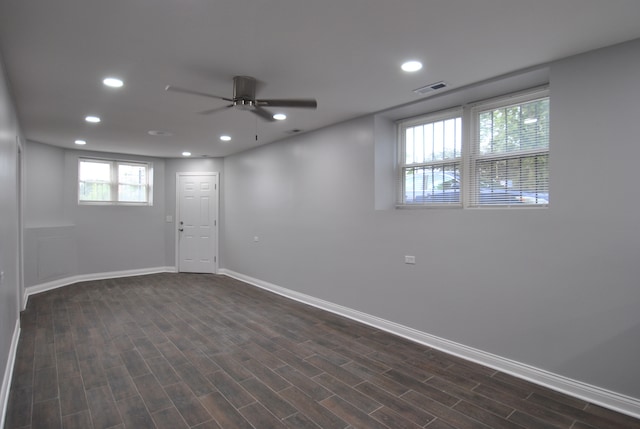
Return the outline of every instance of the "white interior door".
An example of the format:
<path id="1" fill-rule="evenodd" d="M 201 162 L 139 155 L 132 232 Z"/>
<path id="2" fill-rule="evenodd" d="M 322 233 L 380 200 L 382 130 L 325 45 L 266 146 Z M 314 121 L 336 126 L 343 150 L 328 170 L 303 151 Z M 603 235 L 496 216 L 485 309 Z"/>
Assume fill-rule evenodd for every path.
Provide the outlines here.
<path id="1" fill-rule="evenodd" d="M 209 273 L 217 273 L 218 227 L 218 173 L 177 173 L 177 213 L 176 224 L 177 228 L 178 272 Z"/>

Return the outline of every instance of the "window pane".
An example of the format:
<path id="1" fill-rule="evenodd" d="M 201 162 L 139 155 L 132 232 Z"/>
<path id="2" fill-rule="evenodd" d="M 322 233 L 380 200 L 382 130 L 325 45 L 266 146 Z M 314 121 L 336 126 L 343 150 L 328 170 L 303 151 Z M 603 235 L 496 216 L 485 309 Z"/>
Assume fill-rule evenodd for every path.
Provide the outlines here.
<path id="1" fill-rule="evenodd" d="M 110 184 L 106 183 L 84 182 L 80 182 L 79 191 L 79 199 L 82 201 L 111 201 L 111 188 Z"/>
<path id="2" fill-rule="evenodd" d="M 415 147 L 414 138 L 414 128 L 407 128 L 405 134 L 405 164 L 411 164 L 415 163 L 414 152 L 414 145 Z"/>
<path id="3" fill-rule="evenodd" d="M 122 202 L 146 202 L 146 186 L 141 186 L 121 184 L 118 187 L 118 193 L 119 197 L 118 200 Z"/>
<path id="4" fill-rule="evenodd" d="M 119 164 L 118 167 L 119 184 L 126 184 L 145 185 L 147 180 L 146 171 L 146 166 L 140 165 L 135 165 Z"/>
<path id="5" fill-rule="evenodd" d="M 409 167 L 404 169 L 404 202 L 407 204 L 418 204 L 441 203 L 448 204 L 452 203 L 457 204 L 460 202 L 460 164 L 455 163 L 447 165 L 427 167 Z"/>
<path id="6" fill-rule="evenodd" d="M 547 98 L 481 112 L 479 114 L 479 150 L 480 154 L 508 153 L 517 151 L 543 149 L 549 147 L 549 100 Z"/>
<path id="7" fill-rule="evenodd" d="M 147 169 L 145 165 L 119 164 L 118 167 L 118 176 L 119 181 L 118 188 L 118 200 L 124 202 L 145 202 L 147 198 L 146 195 Z"/>
<path id="8" fill-rule="evenodd" d="M 457 117 L 418 125 L 407 128 L 405 134 L 405 165 L 426 163 L 443 160 L 451 160 L 461 156 L 462 135 L 461 130 L 461 118 Z"/>
<path id="9" fill-rule="evenodd" d="M 548 204 L 549 200 L 548 153 L 544 155 L 531 156 L 476 162 L 477 189 L 478 204 L 501 204 L 505 205 L 516 204 Z"/>
<path id="10" fill-rule="evenodd" d="M 110 163 L 106 162 L 90 161 L 80 161 L 79 176 L 79 200 L 84 201 L 111 201 L 111 189 L 110 182 L 111 168 Z"/>
<path id="11" fill-rule="evenodd" d="M 110 163 L 106 162 L 82 161 L 80 163 L 80 170 L 79 174 L 82 181 L 102 182 L 110 183 Z"/>

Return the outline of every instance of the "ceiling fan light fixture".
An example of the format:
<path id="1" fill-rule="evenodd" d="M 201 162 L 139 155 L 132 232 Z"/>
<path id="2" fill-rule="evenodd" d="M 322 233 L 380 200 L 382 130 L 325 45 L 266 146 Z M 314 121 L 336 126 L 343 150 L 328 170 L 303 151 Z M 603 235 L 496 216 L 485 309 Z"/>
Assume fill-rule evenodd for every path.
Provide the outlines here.
<path id="1" fill-rule="evenodd" d="M 255 104 L 253 100 L 245 99 L 237 99 L 239 100 L 234 101 L 234 107 L 240 110 L 247 111 L 247 110 L 251 110 L 255 108 Z"/>
<path id="2" fill-rule="evenodd" d="M 401 69 L 406 72 L 416 72 L 422 69 L 423 66 L 421 62 L 416 60 L 405 61 L 401 66 Z"/>
<path id="3" fill-rule="evenodd" d="M 233 98 L 228 98 L 180 87 L 169 85 L 164 88 L 167 91 L 177 92 L 224 100 L 232 103 L 224 106 L 206 110 L 198 113 L 205 115 L 214 113 L 225 110 L 229 108 L 235 108 L 242 111 L 248 111 L 258 116 L 264 120 L 270 122 L 283 119 L 275 119 L 268 108 L 300 108 L 317 109 L 317 101 L 314 99 L 260 99 L 256 98 L 256 79 L 249 76 L 235 76 L 233 79 Z"/>

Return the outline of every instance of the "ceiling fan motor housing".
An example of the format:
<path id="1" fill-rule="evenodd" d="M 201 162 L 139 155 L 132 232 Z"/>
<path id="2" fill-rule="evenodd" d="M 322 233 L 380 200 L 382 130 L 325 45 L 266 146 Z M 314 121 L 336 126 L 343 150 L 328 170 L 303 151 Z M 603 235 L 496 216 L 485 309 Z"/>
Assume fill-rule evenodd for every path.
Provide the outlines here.
<path id="1" fill-rule="evenodd" d="M 232 79 L 234 83 L 233 88 L 233 98 L 235 107 L 236 107 L 242 110 L 248 110 L 254 107 L 255 103 L 256 81 L 254 78 L 247 76 L 236 76 Z"/>

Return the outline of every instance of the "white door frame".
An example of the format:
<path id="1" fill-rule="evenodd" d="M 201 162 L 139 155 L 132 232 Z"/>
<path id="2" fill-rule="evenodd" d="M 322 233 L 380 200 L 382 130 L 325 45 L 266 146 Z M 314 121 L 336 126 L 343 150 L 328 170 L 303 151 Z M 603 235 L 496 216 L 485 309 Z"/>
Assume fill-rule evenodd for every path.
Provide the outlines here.
<path id="1" fill-rule="evenodd" d="M 179 242 L 180 236 L 179 225 L 178 225 L 180 213 L 180 187 L 179 185 L 181 177 L 196 176 L 207 176 L 216 177 L 216 182 L 218 186 L 216 190 L 216 201 L 214 214 L 215 218 L 214 229 L 216 239 L 213 248 L 215 258 L 214 263 L 214 274 L 218 274 L 219 264 L 219 218 L 220 172 L 177 172 L 176 175 L 175 185 L 176 189 L 176 202 L 174 222 L 175 232 L 174 230 L 175 238 L 175 268 L 176 272 L 179 272 L 180 262 Z"/>
<path id="2" fill-rule="evenodd" d="M 17 275 L 17 281 L 18 285 L 17 296 L 17 307 L 18 314 L 26 308 L 24 278 L 24 234 L 23 230 L 24 222 L 24 189 L 25 185 L 24 150 L 24 146 L 20 137 L 16 135 L 16 154 L 17 158 L 16 163 L 17 173 L 16 171 L 17 185 L 17 207 L 18 213 L 17 217 L 18 223 L 18 234 Z"/>

